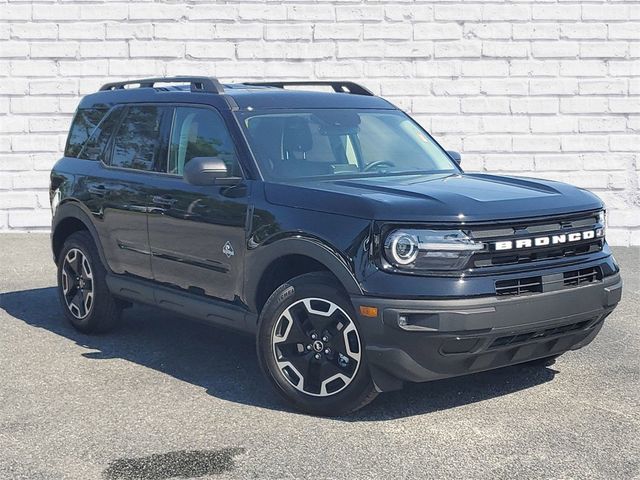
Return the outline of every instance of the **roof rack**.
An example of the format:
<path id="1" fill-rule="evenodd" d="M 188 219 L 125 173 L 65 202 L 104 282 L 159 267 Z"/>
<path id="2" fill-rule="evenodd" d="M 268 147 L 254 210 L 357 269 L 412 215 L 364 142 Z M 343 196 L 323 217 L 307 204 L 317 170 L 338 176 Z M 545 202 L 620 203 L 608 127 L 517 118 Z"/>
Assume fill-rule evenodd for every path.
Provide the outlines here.
<path id="1" fill-rule="evenodd" d="M 191 92 L 200 92 L 221 94 L 224 93 L 224 88 L 216 78 L 210 77 L 199 77 L 178 76 L 174 77 L 167 77 L 142 79 L 108 83 L 103 85 L 99 91 L 106 91 L 111 90 L 124 89 L 126 85 L 134 85 L 138 84 L 140 88 L 153 88 L 156 83 L 190 83 Z"/>
<path id="2" fill-rule="evenodd" d="M 277 81 L 271 82 L 244 82 L 245 85 L 258 86 L 270 86 L 284 89 L 285 86 L 331 86 L 335 92 L 343 93 L 347 93 L 359 95 L 374 96 L 373 92 L 358 84 L 350 81 L 285 81 L 281 82 Z"/>

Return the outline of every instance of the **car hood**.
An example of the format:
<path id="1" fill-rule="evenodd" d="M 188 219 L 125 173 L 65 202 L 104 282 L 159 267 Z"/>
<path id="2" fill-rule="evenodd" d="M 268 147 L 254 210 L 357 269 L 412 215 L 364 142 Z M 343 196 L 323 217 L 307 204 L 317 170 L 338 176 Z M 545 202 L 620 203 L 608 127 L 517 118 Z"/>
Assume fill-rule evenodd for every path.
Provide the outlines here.
<path id="1" fill-rule="evenodd" d="M 349 179 L 318 180 L 290 183 L 265 183 L 265 198 L 271 203 L 290 207 L 384 221 L 433 222 L 471 222 L 534 217 L 563 214 L 602 208 L 602 203 L 597 196 L 582 189 L 563 183 L 545 180 L 484 174 L 455 174 L 414 175 Z"/>

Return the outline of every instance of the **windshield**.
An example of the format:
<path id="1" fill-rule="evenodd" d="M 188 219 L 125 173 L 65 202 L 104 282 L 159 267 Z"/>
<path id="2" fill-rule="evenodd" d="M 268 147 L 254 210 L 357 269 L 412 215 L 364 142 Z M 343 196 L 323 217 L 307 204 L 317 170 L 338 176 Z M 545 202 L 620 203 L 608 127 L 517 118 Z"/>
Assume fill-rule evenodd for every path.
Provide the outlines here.
<path id="1" fill-rule="evenodd" d="M 394 110 L 315 109 L 311 110 L 280 110 L 244 112 L 238 114 L 252 150 L 265 177 L 271 180 L 345 176 L 387 176 L 414 173 L 438 173 L 459 171 L 454 163 L 434 140 L 404 113 Z"/>

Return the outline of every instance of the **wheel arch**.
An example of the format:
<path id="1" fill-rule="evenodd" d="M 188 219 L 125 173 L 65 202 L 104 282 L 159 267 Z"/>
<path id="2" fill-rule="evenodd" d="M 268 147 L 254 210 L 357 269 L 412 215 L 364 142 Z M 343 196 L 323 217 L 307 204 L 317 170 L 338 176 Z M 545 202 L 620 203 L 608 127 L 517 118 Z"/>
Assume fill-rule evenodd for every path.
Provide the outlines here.
<path id="1" fill-rule="evenodd" d="M 51 244 L 54 261 L 57 261 L 57 259 L 66 239 L 72 234 L 78 231 L 86 231 L 91 235 L 103 265 L 108 266 L 105 258 L 97 231 L 90 218 L 89 214 L 85 212 L 81 206 L 76 202 L 69 201 L 58 206 L 57 210 L 52 222 L 51 239 Z"/>
<path id="2" fill-rule="evenodd" d="M 282 239 L 270 245 L 262 247 L 251 256 L 245 271 L 246 285 L 245 295 L 251 309 L 259 313 L 268 298 L 279 285 L 296 276 L 315 271 L 325 271 L 331 274 L 348 294 L 363 294 L 359 284 L 349 267 L 349 263 L 335 250 L 316 239 L 302 238 L 297 237 Z"/>

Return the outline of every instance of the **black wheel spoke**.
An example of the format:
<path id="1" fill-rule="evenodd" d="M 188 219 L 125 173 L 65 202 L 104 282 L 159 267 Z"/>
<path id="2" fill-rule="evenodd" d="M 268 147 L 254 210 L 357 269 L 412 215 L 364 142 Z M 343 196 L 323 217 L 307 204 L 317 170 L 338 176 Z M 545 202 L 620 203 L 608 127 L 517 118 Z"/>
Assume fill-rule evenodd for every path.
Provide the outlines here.
<path id="1" fill-rule="evenodd" d="M 326 327 L 333 338 L 338 337 L 342 338 L 342 331 L 351 321 L 343 316 L 339 311 L 333 312 L 333 314 L 329 322 Z"/>
<path id="2" fill-rule="evenodd" d="M 82 264 L 81 266 L 82 254 L 77 251 L 74 259 L 71 263 L 71 267 L 76 274 L 79 278 L 82 274 Z"/>
<path id="3" fill-rule="evenodd" d="M 321 363 L 316 361 L 308 361 L 306 372 L 304 374 L 304 389 L 309 392 L 317 394 L 321 392 L 321 385 L 323 380 L 322 373 L 323 369 Z"/>
<path id="4" fill-rule="evenodd" d="M 338 366 L 336 358 L 324 362 L 323 367 L 323 379 L 325 380 L 338 374 L 342 374 L 350 376 L 348 372 Z"/>
<path id="5" fill-rule="evenodd" d="M 79 253 L 76 257 L 76 271 L 78 272 L 78 276 L 82 277 L 84 275 L 83 262 L 85 258 L 83 254 Z"/>
<path id="6" fill-rule="evenodd" d="M 77 272 L 76 267 L 75 258 L 74 261 L 73 261 L 65 259 L 64 266 L 65 270 L 71 274 L 74 279 L 78 276 L 78 270 Z"/>
<path id="7" fill-rule="evenodd" d="M 301 352 L 299 345 L 301 344 L 294 342 L 285 342 L 287 341 L 278 343 L 277 348 L 280 355 L 280 359 L 290 361 L 297 358 L 304 354 L 305 350 L 303 345 Z"/>
<path id="8" fill-rule="evenodd" d="M 333 341 L 334 348 L 336 355 L 341 354 L 348 358 L 350 362 L 351 361 L 353 360 L 353 356 L 351 352 L 348 350 L 346 345 L 342 337 L 341 337 L 339 341 L 337 339 L 334 343 Z"/>
<path id="9" fill-rule="evenodd" d="M 76 275 L 72 268 L 71 267 L 66 261 L 63 266 L 64 273 L 66 274 L 69 287 L 70 287 L 76 283 Z"/>
<path id="10" fill-rule="evenodd" d="M 91 291 L 90 291 L 85 288 L 81 292 L 83 306 L 85 306 L 87 302 L 87 300 L 91 294 Z"/>
<path id="11" fill-rule="evenodd" d="M 306 353 L 308 354 L 296 355 L 292 356 L 287 358 L 287 359 L 302 376 L 306 378 L 306 371 L 310 362 L 312 358 L 312 353 Z"/>
<path id="12" fill-rule="evenodd" d="M 66 294 L 65 293 L 65 298 L 67 302 L 68 305 L 70 305 L 78 290 L 76 286 L 71 283 L 69 288 Z"/>
<path id="13" fill-rule="evenodd" d="M 332 349 L 331 362 L 337 370 L 335 373 L 341 373 L 349 377 L 354 373 L 358 365 L 359 361 L 355 359 L 346 347 L 342 333 L 339 333 L 337 337 L 334 337 L 332 344 Z"/>
<path id="14" fill-rule="evenodd" d="M 78 289 L 77 289 L 75 294 L 71 300 L 71 305 L 75 306 L 78 310 L 80 317 L 84 316 L 85 312 L 85 310 L 83 300 L 83 296 L 82 292 Z"/>
<path id="15" fill-rule="evenodd" d="M 344 354 L 342 355 L 350 356 L 347 347 L 343 331 L 345 326 L 339 330 L 334 327 L 331 332 L 333 336 L 332 339 L 332 345 L 335 351 Z"/>
<path id="16" fill-rule="evenodd" d="M 296 344 L 300 343 L 304 345 L 308 344 L 309 338 L 307 334 L 303 330 L 299 322 L 294 320 L 292 326 L 290 330 L 287 338 L 283 343 L 292 344 Z"/>
<path id="17" fill-rule="evenodd" d="M 90 280 L 91 278 L 91 270 L 90 266 L 86 257 L 82 256 L 81 259 L 81 272 L 80 276 L 86 281 Z"/>
<path id="18" fill-rule="evenodd" d="M 295 308 L 290 309 L 290 315 L 298 329 L 306 336 L 306 334 L 312 331 L 315 327 L 306 308 L 301 303 Z"/>

